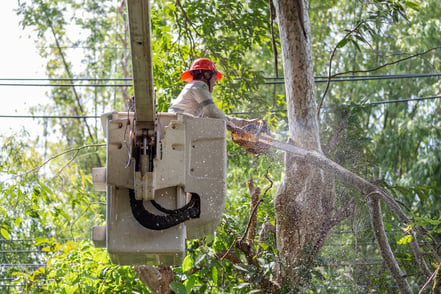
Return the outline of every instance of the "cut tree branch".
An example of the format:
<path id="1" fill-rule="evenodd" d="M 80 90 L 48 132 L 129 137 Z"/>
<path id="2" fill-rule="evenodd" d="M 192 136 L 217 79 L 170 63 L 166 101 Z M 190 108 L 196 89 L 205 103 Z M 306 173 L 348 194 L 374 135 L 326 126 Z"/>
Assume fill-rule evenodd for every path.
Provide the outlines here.
<path id="1" fill-rule="evenodd" d="M 369 198 L 373 195 L 380 200 L 387 204 L 388 206 L 397 217 L 401 224 L 406 227 L 412 223 L 411 219 L 405 214 L 395 199 L 390 196 L 387 192 L 334 162 L 318 152 L 314 151 L 309 151 L 299 147 L 292 145 L 290 152 L 296 157 L 331 173 L 339 178 L 348 185 L 356 188 L 363 194 Z M 427 278 L 429 278 L 428 272 L 429 273 L 427 264 L 419 247 L 418 242 L 416 237 L 417 233 L 425 236 L 425 229 L 415 226 L 409 231 L 412 235 L 412 239 L 410 246 L 420 268 Z M 439 258 L 436 252 L 432 248 L 432 254 L 439 262 Z M 376 223 L 374 224 L 380 226 L 380 224 Z M 398 279 L 396 283 L 400 283 Z M 384 243 L 379 242 L 380 245 Z"/>

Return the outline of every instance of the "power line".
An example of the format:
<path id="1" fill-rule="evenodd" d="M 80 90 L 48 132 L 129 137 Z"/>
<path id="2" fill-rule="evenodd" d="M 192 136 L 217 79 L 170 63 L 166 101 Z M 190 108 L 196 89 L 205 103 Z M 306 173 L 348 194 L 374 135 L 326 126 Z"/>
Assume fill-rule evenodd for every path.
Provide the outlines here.
<path id="1" fill-rule="evenodd" d="M 379 105 L 397 103 L 401 103 L 415 101 L 429 100 L 440 99 L 441 95 L 435 95 L 437 96 L 432 96 L 420 97 L 404 99 L 388 100 L 380 101 L 368 102 L 370 103 L 355 104 L 361 107 L 365 107 Z M 264 111 L 260 112 L 244 111 L 246 112 L 232 112 L 231 115 L 251 114 L 260 113 L 265 113 L 263 112 Z M 288 110 L 284 109 L 277 109 L 273 110 L 268 111 L 272 113 L 281 112 L 285 112 Z M 354 106 L 356 105 L 345 104 L 341 103 L 343 104 L 339 104 L 329 105 L 332 106 L 344 106 L 348 107 L 350 106 Z"/>
<path id="2" fill-rule="evenodd" d="M 437 77 L 441 76 L 441 73 L 420 73 L 418 74 L 407 74 L 385 75 L 352 75 L 338 76 L 331 78 L 331 82 L 354 82 L 358 81 L 379 80 L 404 79 L 424 78 Z M 269 81 L 265 81 L 265 84 L 283 84 L 284 82 L 283 77 L 275 78 L 277 77 L 266 77 L 265 80 L 271 80 Z M 314 79 L 316 83 L 323 83 L 328 82 L 328 76 L 315 76 Z"/>
<path id="3" fill-rule="evenodd" d="M 15 83 L 0 83 L 0 86 L 41 86 L 82 87 L 106 87 L 133 86 L 130 84 L 99 84 L 95 83 L 87 84 L 77 84 L 73 82 L 94 81 L 98 81 L 102 82 L 111 81 L 113 82 L 118 81 L 132 82 L 133 78 L 0 78 L 2 82 L 11 81 Z M 406 74 L 384 75 L 352 75 L 338 76 L 331 78 L 331 82 L 350 82 L 374 80 L 408 79 L 423 78 L 437 77 L 441 76 L 441 73 L 420 73 L 416 74 Z M 264 84 L 283 84 L 284 82 L 283 77 L 264 77 Z M 316 83 L 323 83 L 328 82 L 328 76 L 316 76 L 314 79 Z M 53 82 L 71 82 L 69 83 L 60 83 L 54 84 L 50 83 L 46 84 L 40 83 L 18 83 L 23 81 L 30 82 L 44 81 Z"/>
<path id="4" fill-rule="evenodd" d="M 0 81 L 131 81 L 134 79 L 130 78 L 0 78 Z"/>
<path id="5" fill-rule="evenodd" d="M 95 118 L 99 118 L 102 116 L 94 115 L 0 115 L 0 118 L 11 118 L 15 119 L 28 118 L 37 119 L 35 118 L 50 119 L 60 119 L 64 118 L 73 119 Z"/>
<path id="6" fill-rule="evenodd" d="M 91 118 L 96 119 L 102 117 L 97 115 L 82 115 L 84 116 L 78 115 L 4 115 L 0 114 L 0 118 L 8 118 L 17 119 L 24 118 L 26 119 L 30 118 L 34 119 L 38 118 L 45 119 L 64 119 L 62 118 L 71 119 L 78 119 Z M 380 101 L 358 104 L 358 106 L 363 107 L 386 104 L 400 103 L 415 101 L 432 100 L 441 98 L 441 95 L 432 96 L 420 97 L 405 99 L 390 100 Z M 251 111 L 246 111 L 242 112 L 235 112 L 229 113 L 233 115 L 253 114 L 258 113 Z M 269 112 L 275 113 L 276 112 L 286 112 L 286 109 L 270 110 Z M 352 105 L 346 104 L 339 104 L 333 106 L 350 106 Z"/>
<path id="7" fill-rule="evenodd" d="M 414 101 L 429 100 L 437 99 L 441 98 L 441 95 L 436 95 L 438 96 L 430 96 L 413 98 L 405 99 L 390 100 L 373 102 L 363 104 L 360 106 L 366 106 L 373 105 L 384 104 L 397 103 Z"/>
<path id="8" fill-rule="evenodd" d="M 394 79 L 401 79 L 422 78 L 437 77 L 441 76 L 441 73 L 420 73 L 418 74 L 408 74 L 386 75 L 359 75 L 337 76 L 331 79 L 331 81 L 341 82 L 344 81 L 360 81 L 371 80 Z M 324 76 L 319 76 L 318 78 L 317 76 L 315 82 L 326 82 L 328 81 L 328 77 Z"/>
<path id="9" fill-rule="evenodd" d="M 132 87 L 132 85 L 130 84 L 41 84 L 31 83 L 27 84 L 21 83 L 20 84 L 16 83 L 0 83 L 0 86 L 6 86 L 27 87 Z"/>

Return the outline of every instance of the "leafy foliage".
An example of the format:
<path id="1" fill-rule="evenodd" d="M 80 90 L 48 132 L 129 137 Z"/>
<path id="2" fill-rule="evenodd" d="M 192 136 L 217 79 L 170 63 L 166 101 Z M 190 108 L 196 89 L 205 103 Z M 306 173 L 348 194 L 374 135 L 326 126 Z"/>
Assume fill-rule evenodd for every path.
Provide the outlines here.
<path id="1" fill-rule="evenodd" d="M 439 50 L 427 51 L 439 46 L 441 4 L 435 0 L 423 1 L 419 4 L 409 1 L 309 1 L 316 77 L 324 76 L 325 83 L 317 81 L 317 101 L 324 99 L 320 115 L 322 145 L 328 157 L 371 180 L 380 183 L 394 195 L 414 218 L 415 224 L 427 227 L 435 238 L 439 238 L 439 225 L 441 164 L 439 98 L 383 104 L 387 101 L 439 96 L 439 77 L 393 79 L 382 76 L 439 72 Z M 149 292 L 138 280 L 130 267 L 111 265 L 105 251 L 92 247 L 87 240 L 92 225 L 104 223 L 105 195 L 93 191 L 89 169 L 103 165 L 106 151 L 101 147 L 77 148 L 104 142 L 97 119 L 54 119 L 43 121 L 47 128 L 46 138 L 34 138 L 25 133 L 1 139 L 0 220 L 0 238 L 12 240 L 32 238 L 34 247 L 46 254 L 42 256 L 0 255 L 1 262 L 44 263 L 44 267 L 28 271 L 16 269 L 2 270 L 3 275 L 11 275 L 30 292 L 44 291 L 66 293 L 81 292 Z M 268 121 L 277 139 L 285 140 L 287 131 L 283 84 L 272 83 L 268 76 L 278 78 L 282 56 L 272 48 L 279 43 L 277 33 L 271 35 L 271 20 L 268 2 L 243 0 L 179 1 L 151 1 L 153 63 L 158 111 L 164 111 L 183 86 L 178 77 L 196 57 L 209 56 L 216 61 L 224 75 L 214 94 L 218 106 L 227 113 L 245 117 L 262 117 Z M 47 76 L 76 85 L 68 87 L 57 80 L 47 94 L 52 100 L 52 104 L 31 110 L 63 115 L 97 115 L 114 109 L 123 110 L 132 91 L 129 80 L 131 76 L 126 15 L 124 1 L 79 0 L 71 1 L 47 0 L 20 1 L 17 12 L 22 18 L 21 25 L 35 29 L 41 56 L 47 60 Z M 223 223 L 212 236 L 187 242 L 188 254 L 181 267 L 173 268 L 177 279 L 169 285 L 175 293 L 258 293 L 273 276 L 278 264 L 275 236 L 269 232 L 264 241 L 255 239 L 251 250 L 258 253 L 253 261 L 237 243 L 245 232 L 250 216 L 250 195 L 247 184 L 251 178 L 262 191 L 271 186 L 257 211 L 257 231 L 268 223 L 274 225 L 273 195 L 283 172 L 283 154 L 277 151 L 255 158 L 228 141 L 228 200 Z M 301 272 L 305 282 L 298 291 L 341 293 L 339 285 L 348 286 L 352 293 L 383 292 L 393 287 L 390 277 L 379 259 L 369 222 L 367 209 L 362 195 L 337 183 L 338 206 L 342 207 L 352 199 L 356 199 L 357 211 L 330 234 L 318 260 Z M 414 273 L 415 261 L 410 257 L 408 243 L 410 238 L 389 211 L 385 210 L 385 224 L 394 250 L 408 273 Z M 87 85 L 108 78 L 119 78 L 119 87 L 100 87 Z M 411 283 L 418 286 L 425 282 L 418 272 Z M 279 292 L 291 292 L 291 284 Z M 77 78 L 93 79 L 84 83 Z"/>

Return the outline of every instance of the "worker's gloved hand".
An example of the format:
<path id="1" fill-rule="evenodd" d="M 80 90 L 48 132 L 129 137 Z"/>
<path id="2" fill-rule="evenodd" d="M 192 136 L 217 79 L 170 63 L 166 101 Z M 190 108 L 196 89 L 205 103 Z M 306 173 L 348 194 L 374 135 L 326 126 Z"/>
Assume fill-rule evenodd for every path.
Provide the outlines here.
<path id="1" fill-rule="evenodd" d="M 257 123 L 261 120 L 259 119 L 239 119 L 235 118 L 231 121 L 235 124 L 235 126 L 242 128 L 247 125 L 252 124 L 259 124 Z"/>

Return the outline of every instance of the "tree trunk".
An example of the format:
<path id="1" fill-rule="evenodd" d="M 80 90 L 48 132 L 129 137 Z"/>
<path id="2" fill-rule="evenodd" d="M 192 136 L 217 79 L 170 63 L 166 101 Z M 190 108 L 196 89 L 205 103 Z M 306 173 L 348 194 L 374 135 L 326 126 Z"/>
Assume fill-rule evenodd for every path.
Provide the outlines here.
<path id="1" fill-rule="evenodd" d="M 301 268 L 310 264 L 314 257 L 319 251 L 330 229 L 334 212 L 335 193 L 333 176 L 319 168 L 293 156 L 287 153 L 285 160 L 285 176 L 277 192 L 275 203 L 277 243 L 279 253 L 278 282 L 302 283 L 302 278 L 299 274 Z M 295 145 L 305 149 L 321 153 L 315 96 L 310 28 L 309 18 L 306 7 L 307 3 L 302 0 L 276 0 L 275 4 L 278 17 L 284 71 L 289 127 L 289 138 Z"/>

